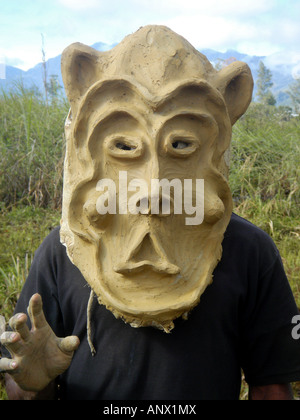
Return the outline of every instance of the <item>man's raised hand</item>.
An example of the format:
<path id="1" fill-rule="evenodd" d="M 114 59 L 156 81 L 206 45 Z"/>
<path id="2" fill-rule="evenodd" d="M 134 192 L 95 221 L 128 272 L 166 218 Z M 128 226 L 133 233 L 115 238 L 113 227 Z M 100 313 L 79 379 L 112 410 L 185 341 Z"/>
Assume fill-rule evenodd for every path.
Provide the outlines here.
<path id="1" fill-rule="evenodd" d="M 27 315 L 23 313 L 17 314 L 10 319 L 9 324 L 13 331 L 7 332 L 3 332 L 0 338 L 3 345 L 7 348 L 11 355 L 12 359 L 4 358 L 0 359 L 0 370 L 9 373 L 20 388 L 26 391 L 38 392 L 42 390 L 59 375 L 63 373 L 70 365 L 74 352 L 79 347 L 79 339 L 75 336 L 71 336 L 64 338 L 58 338 L 53 331 L 47 322 L 44 315 L 41 296 L 35 293 L 30 300 L 28 309 L 28 313 L 32 327 L 30 331 L 27 325 Z"/>

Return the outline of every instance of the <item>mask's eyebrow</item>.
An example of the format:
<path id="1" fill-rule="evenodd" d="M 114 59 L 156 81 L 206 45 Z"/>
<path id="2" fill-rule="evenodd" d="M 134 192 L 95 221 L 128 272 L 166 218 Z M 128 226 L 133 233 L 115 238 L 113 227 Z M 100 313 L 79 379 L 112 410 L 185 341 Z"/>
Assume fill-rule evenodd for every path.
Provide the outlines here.
<path id="1" fill-rule="evenodd" d="M 145 125 L 145 121 L 143 117 L 143 113 L 132 109 L 128 110 L 128 108 L 121 107 L 117 105 L 105 113 L 99 115 L 97 119 L 95 120 L 90 128 L 88 136 L 91 138 L 97 129 L 98 130 L 103 125 L 107 125 L 111 122 L 112 126 L 112 130 L 118 131 L 119 127 L 118 126 L 118 122 L 122 121 L 123 125 L 125 119 L 130 124 L 135 123 L 142 126 Z"/>
<path id="2" fill-rule="evenodd" d="M 156 112 L 159 112 L 163 114 L 168 113 L 172 110 L 181 108 L 186 109 L 197 108 L 199 105 L 199 100 L 205 98 L 205 101 L 211 103 L 211 104 L 220 108 L 224 108 L 225 104 L 221 94 L 213 87 L 207 82 L 203 80 L 198 81 L 194 80 L 190 80 L 183 83 L 178 86 L 172 91 L 166 93 L 157 103 L 155 108 Z"/>
<path id="3" fill-rule="evenodd" d="M 208 113 L 203 112 L 199 111 L 199 112 L 195 111 L 183 110 L 178 109 L 173 112 L 170 113 L 168 117 L 165 121 L 161 128 L 161 129 L 169 123 L 172 122 L 183 121 L 181 120 L 190 121 L 194 121 L 199 122 L 206 125 L 217 125 L 216 120 Z"/>
<path id="4" fill-rule="evenodd" d="M 148 92 L 141 92 L 138 88 L 128 81 L 123 79 L 116 79 L 103 81 L 98 83 L 91 88 L 83 99 L 74 122 L 74 131 L 75 145 L 80 148 L 91 135 L 100 122 L 119 112 L 123 114 L 126 113 L 136 120 L 141 122 L 147 108 L 149 108 L 151 100 Z M 149 98 L 145 97 L 146 94 Z"/>

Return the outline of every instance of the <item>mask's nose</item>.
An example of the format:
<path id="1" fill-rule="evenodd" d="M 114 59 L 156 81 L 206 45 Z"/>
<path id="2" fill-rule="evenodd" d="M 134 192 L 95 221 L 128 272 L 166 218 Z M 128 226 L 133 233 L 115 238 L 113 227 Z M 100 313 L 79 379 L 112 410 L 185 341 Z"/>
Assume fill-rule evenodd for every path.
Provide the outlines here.
<path id="1" fill-rule="evenodd" d="M 150 188 L 147 194 L 145 194 L 139 198 L 136 203 L 136 208 L 138 209 L 138 213 L 146 215 L 156 215 L 161 217 L 166 216 L 173 214 L 174 210 L 174 200 L 171 194 L 167 194 L 162 191 L 162 188 L 157 188 L 156 183 L 152 183 L 152 189 Z"/>
<path id="2" fill-rule="evenodd" d="M 168 216 L 174 212 L 174 197 L 173 188 L 168 187 L 170 181 L 166 179 L 162 179 L 163 175 L 163 171 L 160 165 L 159 159 L 157 155 L 154 155 L 144 168 L 142 181 L 146 188 L 141 187 L 139 193 L 139 198 L 136 203 L 137 210 L 139 209 L 138 213 L 148 215 Z"/>

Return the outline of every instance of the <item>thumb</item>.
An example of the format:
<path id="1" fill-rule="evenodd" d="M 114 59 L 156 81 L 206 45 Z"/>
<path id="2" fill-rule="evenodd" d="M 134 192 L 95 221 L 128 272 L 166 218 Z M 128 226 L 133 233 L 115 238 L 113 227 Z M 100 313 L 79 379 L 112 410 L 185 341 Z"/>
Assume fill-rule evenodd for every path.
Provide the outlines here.
<path id="1" fill-rule="evenodd" d="M 58 344 L 58 346 L 62 352 L 67 353 L 74 352 L 79 347 L 80 341 L 78 337 L 76 336 L 70 336 L 63 338 L 59 339 Z"/>

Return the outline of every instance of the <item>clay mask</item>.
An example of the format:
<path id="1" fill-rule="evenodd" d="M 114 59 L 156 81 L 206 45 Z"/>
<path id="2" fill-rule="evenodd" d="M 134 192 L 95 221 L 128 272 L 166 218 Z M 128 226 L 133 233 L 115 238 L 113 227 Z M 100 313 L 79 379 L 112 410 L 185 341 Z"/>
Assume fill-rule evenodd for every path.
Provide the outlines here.
<path id="1" fill-rule="evenodd" d="M 99 52 L 81 44 L 73 44 L 64 51 L 62 58 L 62 70 L 66 92 L 71 103 L 71 111 L 66 123 L 67 152 L 66 151 L 61 240 L 66 246 L 70 259 L 79 269 L 97 296 L 99 303 L 104 305 L 116 316 L 135 327 L 154 326 L 169 332 L 174 326 L 174 319 L 186 315 L 199 303 L 200 297 L 212 280 L 212 274 L 222 254 L 222 240 L 232 212 L 232 201 L 227 179 L 228 167 L 225 156 L 230 147 L 231 127 L 246 110 L 251 100 L 253 85 L 251 73 L 246 63 L 236 62 L 217 72 L 203 55 L 198 52 L 184 39 L 165 27 L 151 26 L 140 29 L 109 52 Z"/>

